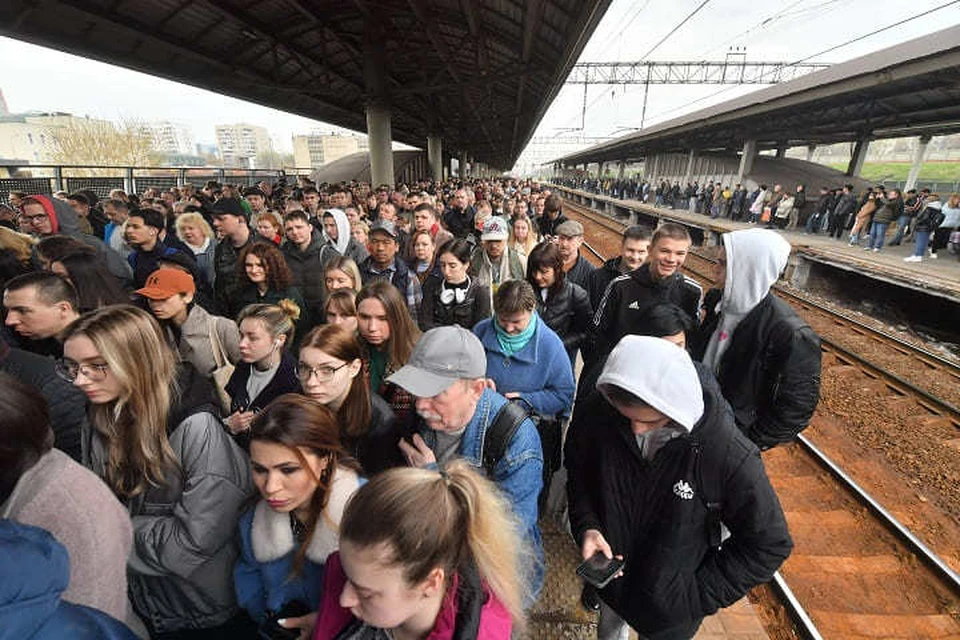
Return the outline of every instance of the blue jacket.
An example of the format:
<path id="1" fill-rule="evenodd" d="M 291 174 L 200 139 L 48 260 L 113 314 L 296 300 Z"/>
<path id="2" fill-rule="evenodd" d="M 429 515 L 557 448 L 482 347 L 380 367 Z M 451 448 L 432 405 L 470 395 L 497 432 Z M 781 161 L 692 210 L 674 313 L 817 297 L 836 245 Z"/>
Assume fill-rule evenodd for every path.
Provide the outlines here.
<path id="1" fill-rule="evenodd" d="M 542 585 L 544 568 L 542 543 L 538 523 L 538 499 L 543 483 L 543 455 L 538 431 L 532 421 L 528 419 L 523 422 L 510 442 L 504 455 L 495 465 L 492 480 L 504 492 L 520 522 L 525 541 L 529 544 L 536 557 L 534 572 L 530 577 L 531 594 L 536 595 Z M 489 389 L 485 389 L 478 402 L 473 416 L 465 429 L 459 446 L 458 455 L 477 467 L 482 467 L 482 451 L 485 434 L 502 406 L 507 403 L 506 398 Z M 436 449 L 436 436 L 433 430 L 421 423 L 420 434 L 431 449 Z M 568 368 L 570 360 L 565 360 Z"/>
<path id="2" fill-rule="evenodd" d="M 12 520 L 2 519 L 0 523 L 0 640 L 59 640 L 67 637 L 73 640 L 137 640 L 136 636 L 122 623 L 95 609 L 59 600 L 69 581 L 69 561 L 66 549 L 48 532 L 40 528 L 20 524 Z"/>
<path id="3" fill-rule="evenodd" d="M 278 611 L 291 600 L 299 600 L 314 609 L 320 601 L 324 564 L 328 555 L 337 550 L 339 543 L 337 530 L 346 502 L 360 484 L 360 478 L 352 471 L 338 466 L 327 505 L 310 540 L 301 573 L 293 575 L 293 565 L 298 546 L 293 537 L 288 514 L 275 512 L 263 500 L 242 515 L 239 522 L 241 550 L 234 568 L 234 583 L 238 604 L 258 623 L 265 620 L 267 610 Z"/>
<path id="4" fill-rule="evenodd" d="M 568 356 L 560 337 L 539 318 L 533 337 L 525 347 L 510 357 L 503 354 L 494 327 L 495 317 L 478 322 L 473 330 L 485 348 L 487 359 L 486 375 L 494 381 L 499 393 L 520 392 L 521 398 L 528 402 L 541 416 L 548 417 L 559 415 L 568 417 L 573 403 L 575 384 Z"/>

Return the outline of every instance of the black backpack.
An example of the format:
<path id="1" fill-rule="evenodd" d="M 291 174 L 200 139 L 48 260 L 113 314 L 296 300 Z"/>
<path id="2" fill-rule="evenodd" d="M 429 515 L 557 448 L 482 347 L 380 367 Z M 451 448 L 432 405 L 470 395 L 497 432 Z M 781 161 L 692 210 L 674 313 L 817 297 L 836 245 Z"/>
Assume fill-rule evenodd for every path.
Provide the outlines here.
<path id="1" fill-rule="evenodd" d="M 488 477 L 492 480 L 495 465 L 505 454 L 507 448 L 523 421 L 529 417 L 527 411 L 517 403 L 507 402 L 500 408 L 485 435 L 482 452 L 481 461 Z"/>

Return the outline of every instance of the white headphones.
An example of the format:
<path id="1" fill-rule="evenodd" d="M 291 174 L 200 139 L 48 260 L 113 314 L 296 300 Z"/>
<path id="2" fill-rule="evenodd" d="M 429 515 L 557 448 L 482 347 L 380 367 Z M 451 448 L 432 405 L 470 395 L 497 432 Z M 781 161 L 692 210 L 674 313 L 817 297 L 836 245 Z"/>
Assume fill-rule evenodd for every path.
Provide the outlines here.
<path id="1" fill-rule="evenodd" d="M 446 281 L 442 281 L 441 286 L 440 301 L 447 306 L 455 301 L 458 304 L 463 303 L 466 297 L 467 292 L 470 286 L 471 282 L 469 274 L 466 281 L 468 286 L 464 287 L 447 288 Z"/>

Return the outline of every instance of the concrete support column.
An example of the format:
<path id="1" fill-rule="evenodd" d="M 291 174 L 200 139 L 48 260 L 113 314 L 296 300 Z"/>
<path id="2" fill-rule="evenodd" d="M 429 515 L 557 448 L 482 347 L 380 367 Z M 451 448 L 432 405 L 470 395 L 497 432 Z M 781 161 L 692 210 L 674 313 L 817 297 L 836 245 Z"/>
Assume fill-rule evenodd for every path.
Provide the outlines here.
<path id="1" fill-rule="evenodd" d="M 392 151 L 392 138 L 390 109 L 384 106 L 371 104 L 366 107 L 367 130 L 371 168 L 371 184 L 376 187 L 382 184 L 392 185 L 394 181 L 394 167 Z"/>
<path id="2" fill-rule="evenodd" d="M 618 180 L 624 180 L 626 160 L 620 160 L 618 164 Z"/>
<path id="3" fill-rule="evenodd" d="M 921 167 L 924 161 L 928 146 L 931 140 L 931 136 L 923 136 L 919 138 L 918 145 L 914 158 L 913 164 L 910 170 L 905 185 L 904 192 L 915 188 Z"/>
<path id="4" fill-rule="evenodd" d="M 465 151 L 462 151 L 458 158 L 459 167 L 458 168 L 458 174 L 461 179 L 466 177 L 467 155 Z"/>
<path id="5" fill-rule="evenodd" d="M 604 174 L 605 169 L 605 165 L 606 163 L 602 161 L 601 160 L 598 164 L 598 176 L 602 178 Z"/>
<path id="6" fill-rule="evenodd" d="M 431 178 L 436 182 L 440 182 L 443 178 L 442 141 L 440 135 L 429 135 L 427 139 L 427 152 L 430 174 Z"/>
<path id="7" fill-rule="evenodd" d="M 696 154 L 695 150 L 689 150 L 684 177 L 683 186 L 692 181 L 692 177 L 694 164 L 696 159 Z"/>
<path id="8" fill-rule="evenodd" d="M 786 152 L 788 148 L 786 143 L 781 143 L 777 145 L 775 157 L 779 159 L 785 158 Z"/>
<path id="9" fill-rule="evenodd" d="M 387 87 L 385 49 L 381 26 L 369 20 L 365 27 L 365 36 L 363 55 L 363 70 L 366 93 L 368 97 L 366 107 L 366 117 L 371 173 L 371 183 L 375 188 L 382 184 L 393 185 L 395 181 L 392 148 L 391 116 L 389 94 Z"/>
<path id="10" fill-rule="evenodd" d="M 862 172 L 862 168 L 868 151 L 870 141 L 869 137 L 863 136 L 856 141 L 848 167 L 845 173 L 849 176 L 858 176 Z"/>
<path id="11" fill-rule="evenodd" d="M 818 145 L 812 144 L 807 146 L 806 161 L 808 162 L 812 162 L 817 146 Z"/>
<path id="12" fill-rule="evenodd" d="M 757 156 L 757 141 L 754 139 L 745 141 L 743 148 L 737 175 L 737 182 L 742 184 L 746 175 L 752 172 L 754 162 Z"/>

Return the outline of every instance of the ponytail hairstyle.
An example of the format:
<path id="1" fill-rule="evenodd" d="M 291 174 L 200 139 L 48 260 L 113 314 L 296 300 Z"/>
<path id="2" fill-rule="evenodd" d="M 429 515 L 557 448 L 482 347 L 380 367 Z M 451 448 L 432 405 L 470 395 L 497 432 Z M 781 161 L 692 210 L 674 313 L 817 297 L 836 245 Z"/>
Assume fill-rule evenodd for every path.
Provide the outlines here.
<path id="1" fill-rule="evenodd" d="M 286 335 L 286 346 L 292 345 L 295 331 L 295 323 L 300 317 L 301 310 L 297 304 L 288 299 L 282 299 L 276 304 L 252 304 L 243 308 L 236 319 L 238 327 L 242 321 L 249 318 L 261 321 L 269 334 L 274 338 L 278 338 L 282 335 Z"/>
<path id="2" fill-rule="evenodd" d="M 371 404 L 369 386 L 362 375 L 355 375 L 352 380 L 349 392 L 336 414 L 340 425 L 341 437 L 347 442 L 355 442 L 368 430 L 371 416 Z M 355 334 L 341 325 L 319 325 L 307 333 L 300 346 L 301 351 L 306 348 L 317 349 L 333 357 L 348 363 L 362 359 L 362 349 L 359 341 Z"/>
<path id="3" fill-rule="evenodd" d="M 91 425 L 105 440 L 107 448 L 104 479 L 118 497 L 129 499 L 142 493 L 150 486 L 156 487 L 165 484 L 168 473 L 180 467 L 169 441 L 167 432 L 169 412 L 178 392 L 175 385 L 176 359 L 157 322 L 150 313 L 131 305 L 112 305 L 83 315 L 66 329 L 63 335 L 63 343 L 76 336 L 85 336 L 91 341 L 108 366 L 110 374 L 121 384 L 120 397 L 109 403 L 91 405 L 89 411 Z"/>
<path id="4" fill-rule="evenodd" d="M 252 420 L 250 430 L 250 440 L 273 443 L 287 447 L 294 453 L 306 473 L 312 476 L 317 485 L 309 504 L 309 514 L 305 523 L 307 541 L 311 540 L 321 516 L 327 519 L 332 528 L 336 531 L 336 525 L 325 511 L 334 474 L 338 465 L 359 472 L 359 466 L 348 455 L 340 443 L 338 422 L 330 409 L 299 394 L 290 393 L 279 396 Z M 327 463 L 319 477 L 315 476 L 300 448 L 308 450 Z M 303 568 L 309 543 L 303 543 L 294 557 L 293 575 L 299 575 Z"/>
<path id="5" fill-rule="evenodd" d="M 364 549 L 384 544 L 390 554 L 381 561 L 392 566 L 400 566 L 408 586 L 424 582 L 435 568 L 442 568 L 448 581 L 454 573 L 473 562 L 482 580 L 510 613 L 516 628 L 522 629 L 525 622 L 522 604 L 527 587 L 519 570 L 527 561 L 522 556 L 522 539 L 517 522 L 509 504 L 496 487 L 461 459 L 447 464 L 443 472 L 414 468 L 393 468 L 375 475 L 351 497 L 340 525 L 340 538 Z"/>

